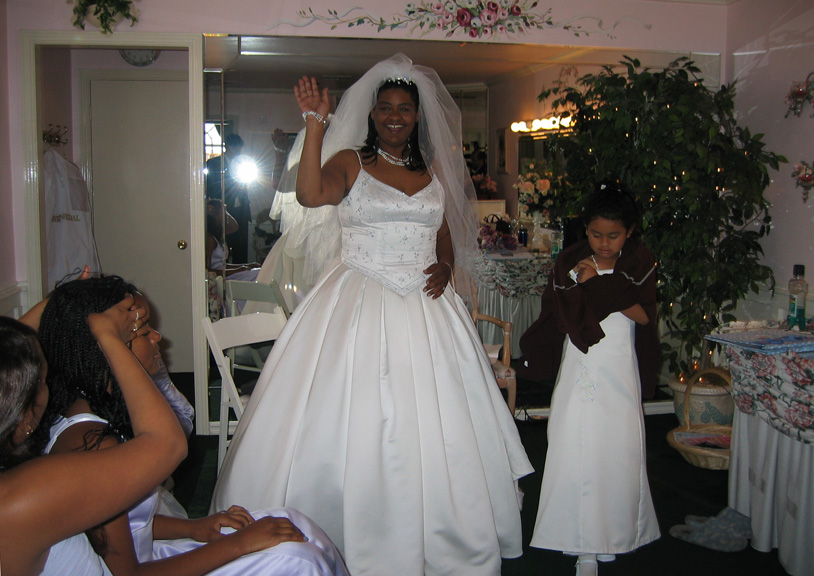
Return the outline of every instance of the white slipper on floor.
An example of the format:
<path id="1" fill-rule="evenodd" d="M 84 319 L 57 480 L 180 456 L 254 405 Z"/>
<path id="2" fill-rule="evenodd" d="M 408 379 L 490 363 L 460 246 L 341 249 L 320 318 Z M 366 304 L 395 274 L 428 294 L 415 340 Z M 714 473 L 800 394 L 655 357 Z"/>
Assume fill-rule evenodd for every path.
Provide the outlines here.
<path id="1" fill-rule="evenodd" d="M 616 559 L 616 555 L 614 554 L 597 554 L 597 560 L 600 562 L 612 562 Z"/>

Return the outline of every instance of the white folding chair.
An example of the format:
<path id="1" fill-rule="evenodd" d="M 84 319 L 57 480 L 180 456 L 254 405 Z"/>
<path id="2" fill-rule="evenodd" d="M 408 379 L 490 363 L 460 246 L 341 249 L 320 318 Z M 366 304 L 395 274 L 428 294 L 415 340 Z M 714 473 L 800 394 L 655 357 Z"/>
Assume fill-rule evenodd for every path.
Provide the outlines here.
<path id="1" fill-rule="evenodd" d="M 281 309 L 287 319 L 290 313 L 277 282 L 273 279 L 268 283 L 261 283 L 250 281 L 227 280 L 224 284 L 226 308 L 231 316 L 236 316 L 240 314 L 238 301 L 261 303 L 255 310 L 265 312 L 272 312 L 277 308 Z M 228 353 L 233 369 L 260 372 L 265 362 L 265 354 L 261 355 L 260 351 L 255 347 L 247 347 L 241 351 L 241 356 L 237 358 L 237 349 L 231 349 Z M 251 364 L 244 363 L 248 360 L 247 353 L 251 358 Z"/>
<path id="2" fill-rule="evenodd" d="M 205 335 L 221 377 L 221 390 L 219 424 L 218 465 L 219 470 L 225 456 L 230 434 L 243 413 L 245 404 L 239 393 L 234 381 L 231 362 L 224 351 L 239 346 L 276 340 L 285 325 L 287 319 L 281 308 L 277 307 L 272 313 L 262 312 L 232 317 L 223 318 L 214 323 L 207 317 L 202 319 Z M 234 414 L 236 419 L 230 423 L 230 409 Z"/>
<path id="3" fill-rule="evenodd" d="M 290 316 L 290 312 L 277 281 L 272 279 L 267 283 L 232 280 L 227 279 L 225 283 L 225 295 L 227 307 L 233 317 L 239 314 L 237 301 L 251 301 L 271 304 L 270 306 L 259 309 L 256 311 L 271 311 L 276 305 L 281 307 L 286 317 Z"/>

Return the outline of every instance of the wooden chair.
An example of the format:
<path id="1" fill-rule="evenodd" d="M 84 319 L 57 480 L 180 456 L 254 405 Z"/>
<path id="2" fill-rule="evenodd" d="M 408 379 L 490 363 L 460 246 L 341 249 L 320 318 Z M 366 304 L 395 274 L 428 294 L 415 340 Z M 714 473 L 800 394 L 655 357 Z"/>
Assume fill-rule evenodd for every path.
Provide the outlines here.
<path id="1" fill-rule="evenodd" d="M 510 412 L 514 415 L 516 403 L 517 388 L 516 379 L 516 372 L 511 366 L 511 350 L 512 322 L 502 320 L 496 317 L 479 312 L 477 286 L 472 278 L 466 279 L 471 283 L 473 300 L 472 309 L 472 318 L 477 328 L 478 322 L 486 322 L 497 326 L 503 333 L 503 344 L 483 344 L 491 363 L 492 369 L 499 388 L 507 390 L 507 402 Z M 456 280 L 458 275 L 456 270 Z"/>
<path id="2" fill-rule="evenodd" d="M 243 413 L 248 397 L 241 397 L 234 381 L 231 361 L 224 351 L 240 346 L 276 340 L 288 320 L 279 306 L 271 313 L 264 312 L 224 318 L 213 323 L 208 316 L 202 319 L 205 335 L 221 377 L 221 390 L 218 440 L 218 471 L 223 461 L 229 441 L 229 437 Z M 235 419 L 230 421 L 230 411 L 234 413 Z"/>

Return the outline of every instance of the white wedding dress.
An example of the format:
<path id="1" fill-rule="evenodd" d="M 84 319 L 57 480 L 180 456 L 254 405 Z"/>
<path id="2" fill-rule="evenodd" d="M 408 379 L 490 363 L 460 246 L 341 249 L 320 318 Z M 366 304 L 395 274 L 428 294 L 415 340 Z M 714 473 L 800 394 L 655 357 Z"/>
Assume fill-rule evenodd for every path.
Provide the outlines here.
<path id="1" fill-rule="evenodd" d="M 376 180 L 363 169 L 339 209 L 342 234 L 341 260 L 331 264 L 288 321 L 261 374 L 220 470 L 211 509 L 233 502 L 247 507 L 290 506 L 303 511 L 317 522 L 342 551 L 353 576 L 499 575 L 502 557 L 519 557 L 522 547 L 517 479 L 532 472 L 512 417 L 500 393 L 468 310 L 451 288 L 435 301 L 421 291 L 427 281 L 423 270 L 436 261 L 436 236 L 444 214 L 444 194 L 438 179 L 411 197 Z"/>
<path id="2" fill-rule="evenodd" d="M 658 538 L 660 534 L 648 482 L 645 464 L 645 435 L 641 399 L 641 387 L 634 344 L 635 323 L 620 312 L 613 312 L 599 324 L 606 335 L 583 354 L 566 336 L 563 359 L 552 398 L 548 430 L 548 447 L 535 528 L 530 546 L 568 552 L 611 554 L 629 552 Z M 613 272 L 600 269 L 600 274 Z"/>

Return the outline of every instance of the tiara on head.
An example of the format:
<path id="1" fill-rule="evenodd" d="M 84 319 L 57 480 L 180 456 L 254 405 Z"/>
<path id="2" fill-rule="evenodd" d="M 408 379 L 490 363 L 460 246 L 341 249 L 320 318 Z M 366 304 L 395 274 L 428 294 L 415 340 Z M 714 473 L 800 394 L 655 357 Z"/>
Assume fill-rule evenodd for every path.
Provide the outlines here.
<path id="1" fill-rule="evenodd" d="M 385 78 L 382 82 L 382 84 L 387 83 L 397 83 L 410 84 L 414 84 L 412 78 L 408 76 L 391 76 Z"/>

